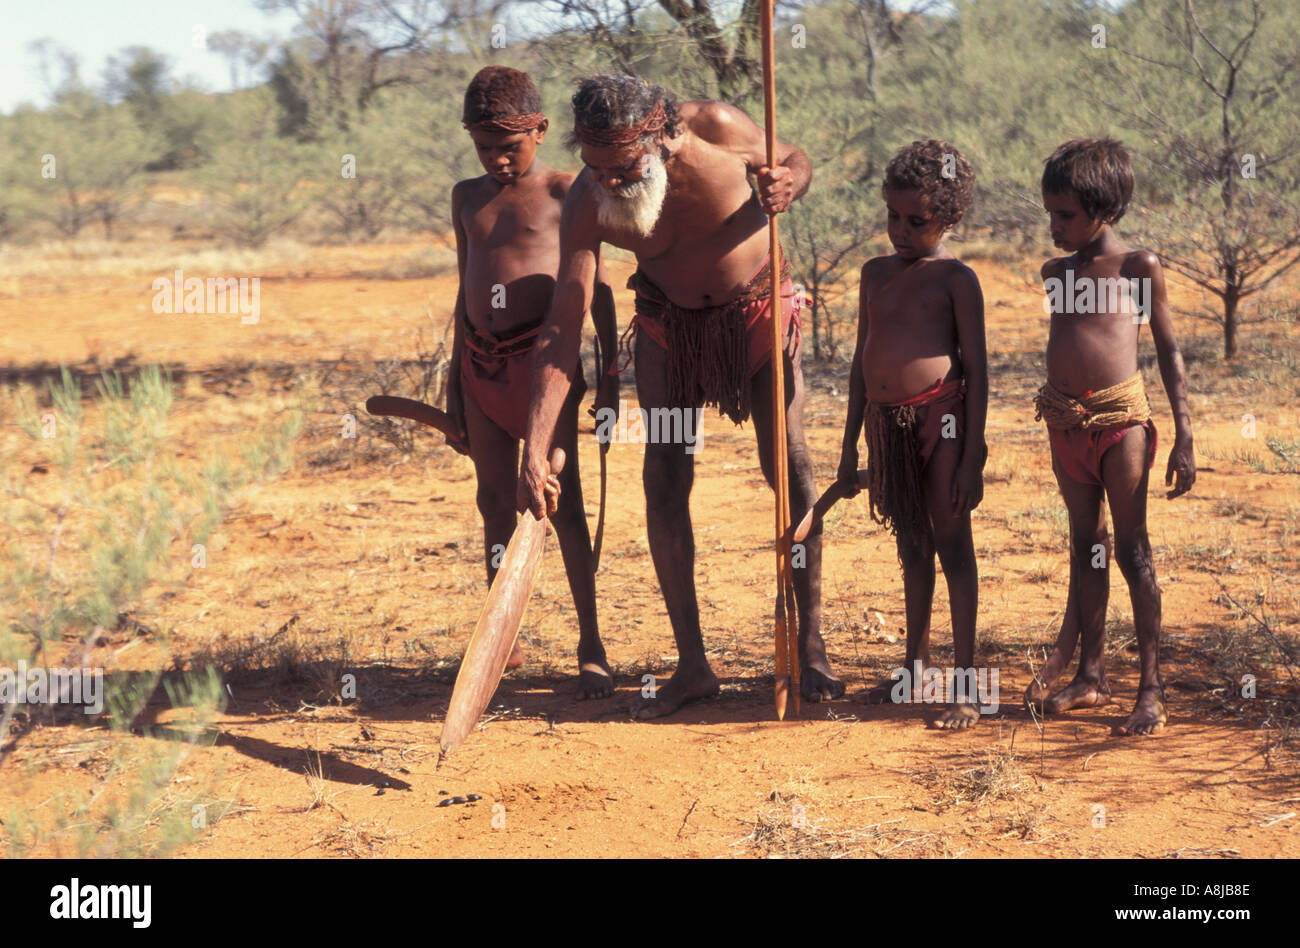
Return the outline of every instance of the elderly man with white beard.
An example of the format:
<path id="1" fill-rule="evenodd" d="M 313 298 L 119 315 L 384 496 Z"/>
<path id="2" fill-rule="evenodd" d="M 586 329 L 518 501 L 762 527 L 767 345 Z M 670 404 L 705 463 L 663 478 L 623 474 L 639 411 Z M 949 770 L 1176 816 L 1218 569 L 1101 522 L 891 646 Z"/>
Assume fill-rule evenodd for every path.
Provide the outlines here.
<path id="1" fill-rule="evenodd" d="M 581 80 L 572 101 L 575 123 L 570 142 L 579 146 L 584 167 L 571 188 L 562 213 L 560 267 L 551 306 L 536 349 L 536 371 L 518 492 L 519 507 L 543 515 L 548 468 L 546 458 L 571 375 L 577 371 L 583 316 L 591 303 L 597 262 L 602 241 L 634 252 L 639 267 L 627 285 L 636 291 L 636 314 L 623 339 L 635 332 L 635 372 L 641 410 L 716 407 L 738 424 L 753 414 L 760 464 L 770 487 L 773 483 L 770 266 L 777 265 L 782 277 L 782 313 L 789 469 L 791 520 L 798 523 L 815 498 L 811 463 L 803 432 L 804 383 L 800 367 L 799 305 L 786 260 L 770 261 L 766 214 L 783 213 L 809 186 L 812 166 L 803 150 L 778 142 L 776 168 L 767 167 L 764 132 L 737 107 L 714 101 L 677 102 L 667 90 L 627 76 L 603 75 Z M 694 580 L 694 543 L 689 506 L 695 452 L 680 444 L 648 443 L 643 468 L 648 540 L 678 650 L 678 667 L 667 683 L 644 691 L 632 710 L 641 719 L 673 713 L 683 703 L 716 694 L 719 685 L 704 652 Z M 845 686 L 831 674 L 820 632 L 821 527 L 807 538 L 795 574 L 803 700 L 814 702 L 840 698 Z M 616 403 L 606 389 L 601 404 Z"/>

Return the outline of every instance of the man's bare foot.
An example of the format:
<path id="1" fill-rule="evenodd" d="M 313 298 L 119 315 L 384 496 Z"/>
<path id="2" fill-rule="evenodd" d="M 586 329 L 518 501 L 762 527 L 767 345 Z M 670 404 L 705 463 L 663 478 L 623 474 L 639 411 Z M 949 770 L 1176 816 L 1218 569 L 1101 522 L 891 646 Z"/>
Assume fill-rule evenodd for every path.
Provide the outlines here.
<path id="1" fill-rule="evenodd" d="M 1133 711 L 1125 721 L 1114 729 L 1114 734 L 1118 736 L 1147 736 L 1159 733 L 1163 728 L 1167 720 L 1167 711 L 1163 695 L 1163 688 L 1159 685 L 1149 685 L 1140 688 L 1137 702 Z"/>
<path id="2" fill-rule="evenodd" d="M 613 684 L 612 675 L 607 665 L 603 662 L 584 662 L 580 664 L 580 671 L 577 692 L 577 700 L 608 698 L 613 694 Z"/>
<path id="3" fill-rule="evenodd" d="M 1069 685 L 1048 697 L 1044 703 L 1044 711 L 1055 714 L 1077 708 L 1091 708 L 1100 707 L 1110 703 L 1111 699 L 1108 684 L 1076 677 Z"/>
<path id="4" fill-rule="evenodd" d="M 801 674 L 800 689 L 802 700 L 809 703 L 817 703 L 834 700 L 843 696 L 845 689 L 843 682 L 831 674 L 829 666 L 823 657 L 820 661 L 814 660 L 800 670 Z"/>
<path id="5" fill-rule="evenodd" d="M 717 694 L 719 690 L 717 678 L 705 664 L 699 671 L 688 671 L 680 667 L 665 684 L 654 684 L 647 693 L 643 688 L 643 696 L 632 704 L 631 711 L 634 717 L 641 720 L 672 714 L 685 703 Z"/>
<path id="6" fill-rule="evenodd" d="M 957 730 L 967 729 L 975 725 L 980 720 L 980 712 L 977 704 L 970 702 L 958 702 L 949 706 L 930 726 L 936 729 Z"/>
<path id="7" fill-rule="evenodd" d="M 518 637 L 515 642 L 511 653 L 506 662 L 506 668 L 511 669 L 519 667 L 524 663 L 524 651 Z"/>

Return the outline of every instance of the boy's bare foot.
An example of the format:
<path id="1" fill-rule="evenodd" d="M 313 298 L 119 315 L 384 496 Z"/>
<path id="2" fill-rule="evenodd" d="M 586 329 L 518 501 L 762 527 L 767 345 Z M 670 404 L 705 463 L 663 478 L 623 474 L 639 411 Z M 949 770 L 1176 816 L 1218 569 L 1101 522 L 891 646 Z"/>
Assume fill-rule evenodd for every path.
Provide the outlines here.
<path id="1" fill-rule="evenodd" d="M 974 726 L 980 720 L 980 713 L 978 705 L 972 702 L 962 701 L 950 705 L 930 726 L 936 729 L 963 730 Z"/>
<path id="2" fill-rule="evenodd" d="M 845 689 L 843 682 L 831 674 L 829 666 L 824 657 L 819 660 L 814 660 L 801 669 L 800 689 L 802 700 L 811 703 L 816 703 L 838 699 L 844 695 Z"/>
<path id="3" fill-rule="evenodd" d="M 717 694 L 719 690 L 717 678 L 705 664 L 697 670 L 680 666 L 667 683 L 655 686 L 649 697 L 640 697 L 630 708 L 634 718 L 642 720 L 672 714 L 687 702 Z"/>
<path id="4" fill-rule="evenodd" d="M 1108 684 L 1076 677 L 1071 683 L 1061 690 L 1049 696 L 1044 703 L 1044 710 L 1048 713 L 1058 713 L 1078 708 L 1089 708 L 1100 707 L 1110 703 L 1111 699 Z"/>
<path id="5" fill-rule="evenodd" d="M 1046 700 L 1049 694 L 1049 686 L 1036 676 L 1025 691 L 1024 700 L 1025 706 L 1041 714 Z"/>
<path id="6" fill-rule="evenodd" d="M 524 651 L 518 637 L 515 642 L 511 653 L 506 662 L 506 668 L 511 669 L 519 667 L 524 663 Z"/>
<path id="7" fill-rule="evenodd" d="M 893 692 L 902 679 L 890 676 L 865 691 L 853 695 L 852 700 L 858 703 L 872 705 L 894 703 Z M 921 672 L 922 682 L 912 682 L 912 696 L 919 701 L 923 693 L 924 683 L 924 671 L 931 667 L 928 659 L 923 662 Z M 907 672 L 913 673 L 915 665 L 911 662 L 907 662 L 904 667 Z"/>
<path id="8" fill-rule="evenodd" d="M 892 703 L 892 691 L 899 680 L 892 678 L 888 678 L 874 686 L 852 696 L 852 700 L 858 703 L 873 705 Z"/>
<path id="9" fill-rule="evenodd" d="M 580 666 L 577 694 L 577 700 L 608 698 L 613 694 L 613 684 L 612 675 L 605 662 L 582 662 Z"/>
<path id="10" fill-rule="evenodd" d="M 1163 688 L 1159 685 L 1150 685 L 1140 688 L 1137 702 L 1133 711 L 1125 721 L 1114 729 L 1116 736 L 1147 736 L 1159 733 L 1163 728 L 1167 720 L 1167 711 L 1163 695 Z"/>

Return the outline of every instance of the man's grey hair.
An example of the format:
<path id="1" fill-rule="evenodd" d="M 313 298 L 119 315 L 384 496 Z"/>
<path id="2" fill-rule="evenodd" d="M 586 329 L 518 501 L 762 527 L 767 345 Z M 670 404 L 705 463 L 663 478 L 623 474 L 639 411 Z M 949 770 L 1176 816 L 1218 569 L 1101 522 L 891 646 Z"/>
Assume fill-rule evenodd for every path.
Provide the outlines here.
<path id="1" fill-rule="evenodd" d="M 673 138 L 678 134 L 680 122 L 677 109 L 677 98 L 667 89 L 631 76 L 616 74 L 602 74 L 577 80 L 578 89 L 571 99 L 575 126 L 564 142 L 574 150 L 582 144 L 577 128 L 599 131 L 629 128 L 645 120 L 658 104 L 662 105 L 667 120 L 662 130 L 666 137 Z M 643 137 L 641 143 L 653 143 L 657 132 Z"/>

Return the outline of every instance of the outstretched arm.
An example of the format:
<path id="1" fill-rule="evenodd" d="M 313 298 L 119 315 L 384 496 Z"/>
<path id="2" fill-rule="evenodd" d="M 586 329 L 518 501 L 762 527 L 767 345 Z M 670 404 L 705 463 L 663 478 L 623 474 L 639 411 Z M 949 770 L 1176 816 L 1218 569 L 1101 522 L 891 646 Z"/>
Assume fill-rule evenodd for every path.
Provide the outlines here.
<path id="1" fill-rule="evenodd" d="M 539 520 L 547 510 L 546 485 L 551 476 L 547 458 L 560 412 L 568 395 L 577 366 L 584 317 L 592 302 L 600 242 L 587 177 L 584 172 L 575 183 L 566 199 L 561 220 L 560 265 L 551 305 L 537 342 L 533 388 L 524 442 L 523 463 L 517 494 L 518 508 L 530 510 Z"/>
<path id="2" fill-rule="evenodd" d="M 1173 486 L 1166 496 L 1172 499 L 1188 492 L 1195 482 L 1196 470 L 1190 414 L 1187 402 L 1187 387 L 1185 366 L 1174 334 L 1162 268 L 1155 253 L 1145 251 L 1134 255 L 1127 267 L 1131 272 L 1124 275 L 1149 280 L 1150 291 L 1143 301 L 1150 324 L 1161 374 L 1174 418 L 1175 439 L 1166 470 L 1166 486 Z"/>

